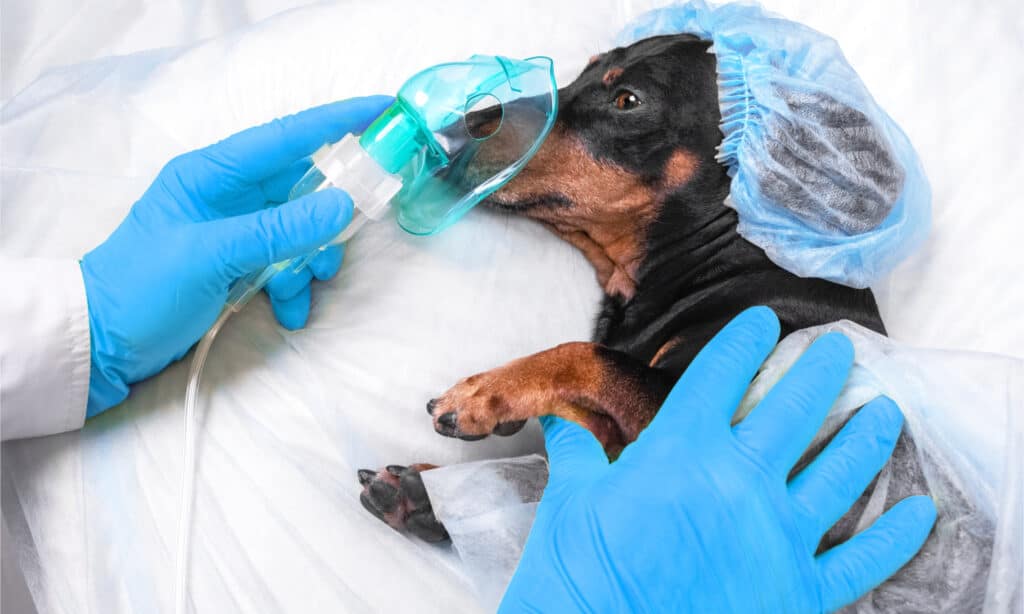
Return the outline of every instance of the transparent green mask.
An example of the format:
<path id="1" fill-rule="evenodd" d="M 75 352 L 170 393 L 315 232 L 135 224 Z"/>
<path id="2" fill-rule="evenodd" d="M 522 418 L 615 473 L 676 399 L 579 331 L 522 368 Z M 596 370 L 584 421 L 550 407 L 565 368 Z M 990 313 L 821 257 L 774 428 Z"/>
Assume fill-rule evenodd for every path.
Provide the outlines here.
<path id="1" fill-rule="evenodd" d="M 379 220 L 389 205 L 396 209 L 398 223 L 411 234 L 422 235 L 434 234 L 455 222 L 471 208 L 510 180 L 537 150 L 552 127 L 557 111 L 557 90 L 551 58 L 543 57 L 515 60 L 499 56 L 474 55 L 466 61 L 441 64 L 417 73 L 402 86 L 393 104 L 358 137 L 348 137 L 314 154 L 314 166 L 292 190 L 291 199 L 330 185 L 345 189 L 352 197 L 358 213 L 352 224 L 337 240 L 345 241 L 368 220 Z"/>
<path id="2" fill-rule="evenodd" d="M 497 56 L 475 55 L 466 61 L 437 65 L 414 75 L 400 89 L 395 103 L 363 133 L 359 141 L 365 150 L 387 170 L 402 177 L 402 188 L 390 203 L 396 208 L 398 223 L 408 232 L 418 235 L 434 234 L 452 224 L 476 204 L 497 190 L 514 176 L 537 150 L 552 127 L 557 111 L 557 92 L 552 61 L 544 56 L 519 61 Z"/>
<path id="3" fill-rule="evenodd" d="M 445 229 L 516 175 L 537 150 L 550 131 L 557 114 L 557 90 L 551 58 L 539 56 L 520 61 L 497 56 L 474 55 L 466 61 L 441 64 L 417 73 L 402 86 L 395 100 L 359 137 L 348 135 L 339 142 L 323 146 L 313 157 L 313 166 L 291 190 L 289 200 L 332 186 L 346 190 L 356 208 L 351 222 L 332 243 L 348 241 L 366 222 L 383 220 L 389 208 L 394 208 L 401 228 L 414 235 L 430 235 Z M 274 265 L 233 287 L 228 302 L 237 310 L 279 271 L 290 267 L 299 271 L 316 253 Z"/>

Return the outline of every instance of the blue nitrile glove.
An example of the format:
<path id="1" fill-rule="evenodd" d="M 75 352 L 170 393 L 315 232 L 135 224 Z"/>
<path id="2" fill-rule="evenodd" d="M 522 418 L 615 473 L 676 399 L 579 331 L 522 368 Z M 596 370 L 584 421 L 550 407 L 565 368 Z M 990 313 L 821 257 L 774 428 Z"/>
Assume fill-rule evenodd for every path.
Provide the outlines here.
<path id="1" fill-rule="evenodd" d="M 352 204 L 347 195 L 336 189 L 323 190 L 273 208 L 287 199 L 288 192 L 309 167 L 308 155 L 325 143 L 339 140 L 347 133 L 361 131 L 393 101 L 391 97 L 378 96 L 333 103 L 252 128 L 205 148 L 179 156 L 169 162 L 112 235 L 82 259 L 81 264 L 88 304 L 91 339 L 91 370 L 87 416 L 92 416 L 126 399 L 129 384 L 156 374 L 174 360 L 180 359 L 214 322 L 225 303 L 230 285 L 240 278 L 274 263 L 309 253 L 334 238 L 350 221 Z M 328 279 L 338 270 L 342 257 L 341 248 L 331 248 L 318 255 L 306 270 L 280 273 L 267 285 L 276 318 L 288 329 L 304 326 L 309 310 L 311 278 Z"/>
<path id="2" fill-rule="evenodd" d="M 840 334 L 827 334 L 816 341 L 744 421 L 730 428 L 730 420 L 753 376 L 778 340 L 779 323 L 770 308 L 750 308 L 725 327 L 696 357 L 648 428 L 610 465 L 596 439 L 585 429 L 560 419 L 544 418 L 551 474 L 521 560 L 502 603 L 500 612 L 605 612 L 794 613 L 830 611 L 849 603 L 893 574 L 917 552 L 932 527 L 936 512 L 930 497 L 910 497 L 895 505 L 868 529 L 817 557 L 814 552 L 824 532 L 848 510 L 890 456 L 902 426 L 902 415 L 892 401 L 880 397 L 863 408 L 808 467 L 787 483 L 787 475 L 808 445 L 843 386 L 854 357 L 850 342 Z"/>

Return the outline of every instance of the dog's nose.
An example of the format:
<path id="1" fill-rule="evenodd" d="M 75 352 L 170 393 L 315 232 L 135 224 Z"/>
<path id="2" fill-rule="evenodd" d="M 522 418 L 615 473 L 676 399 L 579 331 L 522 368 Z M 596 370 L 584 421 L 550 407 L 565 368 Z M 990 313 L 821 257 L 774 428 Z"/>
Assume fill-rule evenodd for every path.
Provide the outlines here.
<path id="1" fill-rule="evenodd" d="M 453 411 L 448 413 L 444 414 L 438 418 L 438 424 L 441 426 L 454 431 L 456 428 L 456 415 Z"/>

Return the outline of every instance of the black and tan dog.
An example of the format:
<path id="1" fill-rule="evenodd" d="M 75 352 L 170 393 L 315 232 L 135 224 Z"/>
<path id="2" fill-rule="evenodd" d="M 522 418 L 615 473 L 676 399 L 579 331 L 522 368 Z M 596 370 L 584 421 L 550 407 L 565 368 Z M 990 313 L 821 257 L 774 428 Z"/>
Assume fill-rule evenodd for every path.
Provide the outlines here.
<path id="1" fill-rule="evenodd" d="M 723 204 L 731 183 L 725 168 L 715 158 L 721 139 L 715 55 L 708 53 L 709 43 L 688 35 L 653 37 L 593 58 L 579 77 L 559 93 L 560 108 L 555 126 L 537 154 L 515 179 L 489 199 L 490 206 L 536 219 L 582 251 L 593 266 L 605 294 L 592 341 L 568 343 L 465 379 L 426 405 L 439 434 L 470 440 L 517 433 L 530 417 L 554 413 L 588 426 L 613 457 L 648 424 L 671 388 L 701 347 L 734 316 L 752 305 L 770 305 L 779 316 L 783 333 L 846 318 L 883 334 L 885 330 L 872 293 L 817 279 L 800 278 L 782 269 L 737 233 L 737 213 Z M 392 526 L 434 541 L 447 537 L 434 518 L 417 472 L 431 467 L 430 465 L 394 466 L 379 472 L 360 470 L 364 506 Z"/>
<path id="2" fill-rule="evenodd" d="M 723 204 L 731 180 L 715 155 L 722 140 L 715 58 L 706 42 L 687 35 L 653 37 L 594 58 L 572 85 L 560 91 L 560 109 L 554 129 L 524 171 L 488 201 L 494 207 L 536 219 L 582 251 L 593 266 L 605 295 L 591 342 L 570 342 L 463 380 L 427 405 L 437 433 L 469 440 L 518 432 L 529 418 L 553 413 L 587 426 L 614 458 L 649 422 L 676 381 L 700 349 L 734 316 L 753 305 L 768 305 L 779 315 L 783 334 L 845 318 L 882 334 L 886 332 L 872 293 L 818 279 L 800 278 L 782 269 L 737 233 L 737 212 Z M 364 507 L 391 526 L 432 542 L 447 539 L 447 532 L 435 517 L 419 474 L 433 466 L 421 464 L 359 471 Z M 890 463 L 898 468 L 885 507 L 910 494 L 928 492 L 912 440 L 903 433 Z M 823 550 L 852 536 L 867 502 L 867 495 L 823 537 Z M 955 545 L 985 557 L 991 546 L 982 537 L 956 527 Z M 892 597 L 874 597 L 881 610 L 913 605 L 897 590 Z M 983 584 L 988 567 L 981 563 L 960 580 Z M 968 590 L 957 611 L 969 611 L 977 591 Z M 926 547 L 920 559 L 945 556 Z M 881 220 L 888 211 L 868 211 L 864 215 Z M 849 109 L 835 118 L 835 122 L 849 121 Z M 915 587 L 923 580 L 904 570 Z M 818 451 L 811 450 L 795 471 Z"/>

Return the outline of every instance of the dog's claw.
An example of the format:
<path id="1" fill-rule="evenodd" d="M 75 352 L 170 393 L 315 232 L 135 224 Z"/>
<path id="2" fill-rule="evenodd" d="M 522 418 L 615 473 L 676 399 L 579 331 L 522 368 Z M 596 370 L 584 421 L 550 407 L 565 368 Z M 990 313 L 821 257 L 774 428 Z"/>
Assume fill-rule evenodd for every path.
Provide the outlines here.
<path id="1" fill-rule="evenodd" d="M 493 434 L 500 436 L 510 436 L 519 432 L 526 425 L 526 419 L 523 420 L 499 423 L 493 430 Z"/>
<path id="2" fill-rule="evenodd" d="M 360 501 L 364 508 L 374 516 L 380 520 L 387 522 L 384 517 L 384 513 L 375 506 L 367 493 L 365 492 L 360 495 Z"/>
<path id="3" fill-rule="evenodd" d="M 398 507 L 400 495 L 398 488 L 385 482 L 377 480 L 371 483 L 367 489 L 367 493 L 372 499 L 374 505 L 384 513 L 389 513 L 395 511 Z"/>
<path id="4" fill-rule="evenodd" d="M 427 402 L 426 407 L 427 414 L 432 416 L 438 401 L 437 399 L 432 399 Z"/>
<path id="5" fill-rule="evenodd" d="M 438 417 L 435 429 L 438 433 L 444 436 L 458 438 L 467 441 L 476 441 L 486 438 L 487 434 L 467 434 L 460 431 L 457 422 L 457 412 L 448 412 Z"/>
<path id="6" fill-rule="evenodd" d="M 414 535 L 428 542 L 439 542 L 449 538 L 447 531 L 434 515 L 420 472 L 434 467 L 433 465 L 420 464 L 407 467 L 400 465 L 388 465 L 381 471 L 361 470 L 357 474 L 364 489 L 360 496 L 360 501 L 364 508 L 377 518 L 397 530 L 407 530 Z"/>

